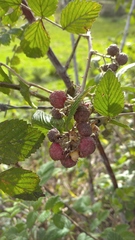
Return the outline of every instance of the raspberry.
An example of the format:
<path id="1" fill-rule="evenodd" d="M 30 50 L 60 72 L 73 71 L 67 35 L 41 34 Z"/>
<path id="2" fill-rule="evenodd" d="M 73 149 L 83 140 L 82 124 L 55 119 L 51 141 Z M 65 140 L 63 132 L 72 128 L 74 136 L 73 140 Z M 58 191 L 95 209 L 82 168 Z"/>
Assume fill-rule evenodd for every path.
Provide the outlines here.
<path id="1" fill-rule="evenodd" d="M 57 119 L 61 119 L 62 118 L 62 114 L 60 113 L 59 109 L 53 108 L 51 112 L 51 113 L 53 117 L 53 118 Z"/>
<path id="2" fill-rule="evenodd" d="M 65 158 L 61 160 L 61 164 L 66 168 L 70 168 L 76 165 L 77 162 L 72 160 L 70 156 L 69 156 L 65 157 Z"/>
<path id="3" fill-rule="evenodd" d="M 118 66 L 116 63 L 111 63 L 109 66 L 109 70 L 110 69 L 115 72 L 116 70 L 117 72 Z"/>
<path id="4" fill-rule="evenodd" d="M 80 143 L 78 147 L 79 151 L 80 158 L 81 157 L 87 157 L 95 151 L 96 147 L 96 145 L 94 139 L 91 137 L 83 137 L 80 141 Z"/>
<path id="5" fill-rule="evenodd" d="M 80 105 L 77 109 L 76 113 L 75 111 L 74 119 L 75 119 L 77 123 L 83 122 L 87 122 L 89 118 L 90 114 L 90 112 L 88 108 L 84 105 Z"/>
<path id="6" fill-rule="evenodd" d="M 92 133 L 92 129 L 89 123 L 83 122 L 77 124 L 77 129 L 80 135 L 83 136 L 90 136 Z"/>
<path id="7" fill-rule="evenodd" d="M 64 155 L 63 152 L 63 150 L 61 146 L 59 145 L 61 144 L 56 143 L 52 143 L 49 149 L 49 153 L 52 159 L 56 161 L 57 160 L 62 160 Z"/>
<path id="8" fill-rule="evenodd" d="M 116 56 L 116 61 L 117 61 L 119 65 L 123 65 L 127 63 L 128 59 L 128 58 L 127 54 L 121 52 L 121 53 Z"/>
<path id="9" fill-rule="evenodd" d="M 111 44 L 107 49 L 107 54 L 111 56 L 116 56 L 119 52 L 119 47 L 115 44 Z"/>
<path id="10" fill-rule="evenodd" d="M 52 106 L 59 109 L 64 107 L 64 104 L 67 98 L 66 93 L 63 91 L 55 91 L 51 93 L 50 96 L 50 102 Z"/>
<path id="11" fill-rule="evenodd" d="M 60 132 L 55 128 L 54 128 L 50 130 L 47 135 L 49 140 L 52 142 L 57 142 L 60 136 Z"/>

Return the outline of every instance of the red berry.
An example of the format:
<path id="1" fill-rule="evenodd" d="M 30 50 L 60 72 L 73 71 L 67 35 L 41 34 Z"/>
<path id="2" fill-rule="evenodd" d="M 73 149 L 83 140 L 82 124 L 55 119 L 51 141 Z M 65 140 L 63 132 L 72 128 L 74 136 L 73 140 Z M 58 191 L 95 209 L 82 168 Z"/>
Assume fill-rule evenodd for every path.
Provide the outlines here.
<path id="1" fill-rule="evenodd" d="M 89 123 L 83 122 L 77 124 L 77 129 L 80 135 L 83 136 L 90 136 L 92 133 L 92 129 Z"/>
<path id="2" fill-rule="evenodd" d="M 55 128 L 54 128 L 50 130 L 47 135 L 49 140 L 52 142 L 57 142 L 60 136 L 60 132 Z"/>
<path id="3" fill-rule="evenodd" d="M 64 107 L 64 104 L 67 98 L 66 93 L 63 91 L 55 91 L 51 93 L 50 96 L 50 102 L 52 106 L 59 109 Z"/>
<path id="4" fill-rule="evenodd" d="M 111 44 L 107 49 L 107 54 L 111 56 L 116 56 L 119 52 L 119 47 L 115 44 Z"/>
<path id="5" fill-rule="evenodd" d="M 50 155 L 53 160 L 62 160 L 64 155 L 63 154 L 63 150 L 61 146 L 59 145 L 61 144 L 56 143 L 52 143 L 49 149 L 49 151 Z"/>
<path id="6" fill-rule="evenodd" d="M 95 151 L 96 147 L 96 145 L 94 139 L 91 137 L 85 137 L 81 138 L 79 146 L 78 145 L 79 153 L 80 157 L 87 157 Z"/>
<path id="7" fill-rule="evenodd" d="M 66 157 L 61 160 L 61 164 L 66 168 L 70 168 L 76 165 L 77 162 L 72 160 L 70 156 L 68 156 Z"/>
<path id="8" fill-rule="evenodd" d="M 90 114 L 90 110 L 84 105 L 80 105 L 77 109 L 75 113 L 74 118 L 76 121 L 76 122 L 80 123 L 81 122 L 87 122 L 89 118 Z"/>
<path id="9" fill-rule="evenodd" d="M 121 53 L 116 56 L 116 61 L 117 61 L 119 65 L 123 65 L 127 63 L 128 59 L 128 58 L 127 54 L 121 52 Z"/>

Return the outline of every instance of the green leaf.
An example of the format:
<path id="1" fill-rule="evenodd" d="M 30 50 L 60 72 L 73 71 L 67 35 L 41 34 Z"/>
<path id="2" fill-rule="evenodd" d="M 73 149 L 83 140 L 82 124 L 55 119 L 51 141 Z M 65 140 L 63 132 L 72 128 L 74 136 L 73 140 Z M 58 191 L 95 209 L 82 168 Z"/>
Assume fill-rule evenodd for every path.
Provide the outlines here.
<path id="1" fill-rule="evenodd" d="M 48 209 L 52 209 L 55 205 L 57 203 L 60 201 L 60 197 L 58 196 L 54 196 L 50 197 L 46 203 L 45 209 L 48 210 Z"/>
<path id="2" fill-rule="evenodd" d="M 18 7 L 14 8 L 15 9 L 11 11 L 13 12 L 9 12 L 9 13 L 4 15 L 2 18 L 2 23 L 5 25 L 9 24 L 13 26 L 21 15 L 20 5 L 19 7 L 17 6 Z"/>
<path id="3" fill-rule="evenodd" d="M 111 231 L 108 233 L 108 235 L 106 240 L 124 240 L 120 235 L 115 232 Z"/>
<path id="4" fill-rule="evenodd" d="M 44 234 L 44 239 L 55 240 L 59 240 L 63 238 L 61 237 L 65 237 L 63 236 L 67 235 L 70 230 L 66 228 L 60 229 L 53 225 L 50 225 L 46 231 L 45 236 Z"/>
<path id="5" fill-rule="evenodd" d="M 0 44 L 6 45 L 5 46 L 10 44 L 10 39 L 11 41 L 10 35 L 7 33 L 3 34 L 0 36 Z"/>
<path id="6" fill-rule="evenodd" d="M 12 168 L 0 173 L 0 189 L 4 192 L 12 197 L 21 198 L 19 199 L 28 200 L 36 200 L 40 197 L 44 195 L 43 194 L 39 185 L 39 182 L 40 180 L 36 173 L 31 172 L 31 171 L 20 168 Z"/>
<path id="7" fill-rule="evenodd" d="M 42 21 L 41 20 L 37 20 L 39 21 L 36 21 L 27 27 L 24 33 L 24 34 L 23 38 L 21 42 L 21 46 L 23 50 L 27 57 L 34 58 L 39 58 L 44 56 L 47 52 L 49 48 L 50 40 L 50 39 L 46 30 L 44 26 Z"/>
<path id="8" fill-rule="evenodd" d="M 8 76 L 3 70 L 0 65 L 0 82 L 11 83 L 11 82 Z M 3 92 L 5 94 L 9 94 L 10 93 L 10 89 L 6 88 L 0 87 L 0 92 Z"/>
<path id="9" fill-rule="evenodd" d="M 48 114 L 41 110 L 37 110 L 32 117 L 32 124 L 40 130 L 41 132 L 46 133 L 46 129 L 48 130 L 52 129 L 51 119 L 51 115 Z"/>
<path id="10" fill-rule="evenodd" d="M 3 0 L 5 1 L 1 0 L 0 1 L 0 6 L 6 13 L 9 8 L 14 8 L 15 6 L 15 8 L 21 4 L 22 0 Z"/>
<path id="11" fill-rule="evenodd" d="M 72 33 L 81 34 L 86 33 L 91 27 L 93 23 L 96 19 L 101 9 L 101 5 L 98 3 L 85 0 L 75 0 L 73 1 L 72 1 L 62 10 L 61 17 L 60 21 L 63 28 L 65 30 Z"/>
<path id="12" fill-rule="evenodd" d="M 38 212 L 34 211 L 30 212 L 29 213 L 27 216 L 27 220 L 26 223 L 28 228 L 32 228 L 35 223 L 35 221 L 36 221 L 38 216 Z"/>
<path id="13" fill-rule="evenodd" d="M 36 108 L 37 108 L 33 102 L 31 101 L 29 89 L 30 87 L 26 84 L 24 82 L 20 81 L 20 92 L 24 98 L 25 100 L 31 107 Z"/>
<path id="14" fill-rule="evenodd" d="M 60 132 L 64 129 L 65 123 L 64 119 L 58 119 L 51 117 L 51 121 L 50 122 L 53 127 L 57 128 Z"/>
<path id="15" fill-rule="evenodd" d="M 41 222 L 42 223 L 49 219 L 51 215 L 51 211 L 47 210 L 48 211 L 44 210 L 38 217 L 37 221 Z"/>
<path id="16" fill-rule="evenodd" d="M 121 87 L 123 91 L 130 92 L 131 92 L 135 93 L 135 87 L 127 86 L 123 86 L 125 87 Z"/>
<path id="17" fill-rule="evenodd" d="M 121 68 L 116 74 L 116 75 L 118 78 L 119 79 L 125 72 L 133 67 L 135 67 L 135 62 L 130 64 L 129 64 Z"/>
<path id="18" fill-rule="evenodd" d="M 43 18 L 44 17 L 48 17 L 52 15 L 52 13 L 53 15 L 57 7 L 58 1 L 59 0 L 38 0 L 34 1 L 32 0 L 28 0 L 28 4 L 29 6 L 32 10 L 36 16 L 39 16 Z"/>
<path id="19" fill-rule="evenodd" d="M 80 236 L 77 237 L 77 240 L 95 240 L 84 233 L 82 233 L 78 235 Z"/>
<path id="20" fill-rule="evenodd" d="M 124 95 L 121 88 L 120 83 L 114 73 L 110 70 L 108 70 L 104 75 L 97 87 L 95 92 L 94 103 L 94 107 L 96 111 L 100 114 L 104 116 L 111 117 L 113 117 L 119 114 L 122 110 L 124 106 Z"/>
<path id="21" fill-rule="evenodd" d="M 65 126 L 67 129 L 70 128 L 70 123 L 78 107 L 80 103 L 84 98 L 85 96 L 86 98 L 86 96 L 90 90 L 89 88 L 75 98 L 75 100 L 71 106 L 70 105 L 70 110 L 68 114 L 68 116 L 65 121 Z"/>
<path id="22" fill-rule="evenodd" d="M 66 219 L 67 221 L 66 217 L 59 213 L 58 214 L 54 214 L 53 218 L 53 222 L 55 225 L 57 227 L 61 229 L 63 229 L 65 225 Z"/>
<path id="23" fill-rule="evenodd" d="M 40 178 L 40 183 L 41 187 L 43 185 L 51 178 L 55 168 L 54 163 L 53 161 L 50 161 L 42 165 L 40 169 L 38 170 L 38 174 Z"/>
<path id="24" fill-rule="evenodd" d="M 127 125 L 119 122 L 113 119 L 109 122 L 111 123 L 118 126 L 128 130 L 132 132 L 133 133 L 135 133 L 135 130 L 132 128 L 131 128 Z"/>
<path id="25" fill-rule="evenodd" d="M 22 120 L 14 119 L 10 120 L 7 120 L 3 122 L 0 123 L 0 163 L 9 164 L 14 164 L 18 162 L 19 161 L 24 161 L 26 157 L 27 158 L 39 148 L 44 139 L 44 135 L 39 131 L 26 122 Z"/>

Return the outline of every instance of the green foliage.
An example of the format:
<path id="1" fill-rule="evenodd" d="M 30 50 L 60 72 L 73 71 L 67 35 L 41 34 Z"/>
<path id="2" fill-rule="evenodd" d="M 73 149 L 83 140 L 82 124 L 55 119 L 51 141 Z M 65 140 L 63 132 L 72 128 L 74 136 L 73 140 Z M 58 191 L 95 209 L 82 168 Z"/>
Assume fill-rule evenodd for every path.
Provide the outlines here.
<path id="1" fill-rule="evenodd" d="M 39 186 L 39 181 L 40 181 L 37 175 L 34 173 L 28 170 L 25 170 L 21 168 L 12 168 L 10 169 L 5 171 L 1 173 L 0 174 L 0 189 L 1 189 L 6 193 L 11 196 L 14 197 L 26 200 L 36 200 L 40 197 L 43 196 L 42 192 Z"/>
<path id="2" fill-rule="evenodd" d="M 11 83 L 11 82 L 8 76 L 3 70 L 0 66 L 0 82 Z M 0 88 L 0 91 L 4 93 L 5 94 L 9 94 L 10 93 L 10 89 L 4 88 Z"/>
<path id="3" fill-rule="evenodd" d="M 61 15 L 61 19 L 60 21 L 62 26 L 64 30 L 66 30 L 72 33 L 81 34 L 86 33 L 91 27 L 93 23 L 98 16 L 99 13 L 101 9 L 101 5 L 95 2 L 89 2 L 85 0 L 77 0 L 70 2 L 62 11 Z"/>
<path id="4" fill-rule="evenodd" d="M 119 114 L 122 110 L 124 106 L 124 96 L 119 82 L 115 75 L 112 71 L 107 71 L 107 72 L 103 77 L 98 85 L 96 89 L 94 100 L 94 107 L 97 112 L 104 116 L 111 117 L 113 117 Z"/>
<path id="5" fill-rule="evenodd" d="M 46 113 L 41 110 L 37 110 L 32 117 L 32 124 L 36 127 L 41 131 L 44 133 L 46 133 L 46 129 L 50 130 L 52 128 L 51 119 L 51 115 L 50 115 Z"/>

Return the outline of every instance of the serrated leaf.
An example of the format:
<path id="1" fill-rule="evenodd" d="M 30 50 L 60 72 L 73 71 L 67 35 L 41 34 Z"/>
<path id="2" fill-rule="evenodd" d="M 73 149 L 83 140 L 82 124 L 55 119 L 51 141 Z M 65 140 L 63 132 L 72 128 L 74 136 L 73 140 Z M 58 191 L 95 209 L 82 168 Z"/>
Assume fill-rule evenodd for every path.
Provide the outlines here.
<path id="1" fill-rule="evenodd" d="M 27 158 L 39 148 L 44 139 L 44 135 L 37 129 L 34 128 L 29 124 L 25 121 L 16 119 L 11 119 L 13 120 L 7 120 L 3 122 L 0 123 L 0 163 L 10 164 L 14 164 L 18 162 L 19 161 L 24 161 L 26 157 Z"/>
<path id="2" fill-rule="evenodd" d="M 63 214 L 59 213 L 55 214 L 54 214 L 53 218 L 53 222 L 55 225 L 57 227 L 61 229 L 65 228 L 63 227 L 70 228 L 71 224 L 71 223 Z"/>
<path id="3" fill-rule="evenodd" d="M 66 228 L 60 229 L 58 228 L 54 225 L 50 225 L 47 229 L 44 236 L 44 239 L 55 240 L 59 240 L 63 238 L 61 237 L 63 237 L 68 234 L 68 233 L 70 230 Z"/>
<path id="4" fill-rule="evenodd" d="M 20 92 L 25 100 L 32 108 L 36 108 L 35 104 L 31 101 L 29 89 L 29 86 L 23 82 L 20 81 Z"/>
<path id="5" fill-rule="evenodd" d="M 63 29 L 66 30 L 71 33 L 82 34 L 87 32 L 91 27 L 93 23 L 96 19 L 101 9 L 101 5 L 98 3 L 85 0 L 75 0 L 73 1 L 72 1 L 62 10 L 60 23 L 61 23 Z"/>
<path id="6" fill-rule="evenodd" d="M 58 196 L 53 196 L 51 197 L 50 197 L 46 203 L 45 209 L 48 210 L 48 209 L 52 209 L 56 203 L 60 201 L 60 197 Z"/>
<path id="7" fill-rule="evenodd" d="M 57 7 L 58 1 L 59 0 L 38 0 L 34 1 L 32 0 L 28 0 L 28 4 L 29 6 L 32 10 L 36 16 L 39 16 L 43 18 L 44 17 L 48 17 L 52 15 L 52 13 L 53 15 Z"/>
<path id="8" fill-rule="evenodd" d="M 80 103 L 84 98 L 85 96 L 86 98 L 86 96 L 90 90 L 89 87 L 88 89 L 84 91 L 84 92 L 77 96 L 75 100 L 71 106 L 70 105 L 70 110 L 68 114 L 68 116 L 65 121 L 65 127 L 68 129 L 70 125 L 70 123 L 78 107 Z"/>
<path id="9" fill-rule="evenodd" d="M 41 132 L 46 133 L 46 129 L 48 130 L 52 129 L 51 119 L 51 115 L 48 114 L 41 110 L 37 110 L 32 117 L 32 124 L 40 130 Z"/>
<path id="10" fill-rule="evenodd" d="M 55 168 L 54 163 L 54 161 L 50 161 L 48 162 L 44 164 L 43 163 L 41 167 L 38 171 L 38 174 L 40 178 L 40 183 L 41 187 L 43 185 L 51 178 Z"/>
<path id="11" fill-rule="evenodd" d="M 0 82 L 2 82 L 11 83 L 11 82 L 8 76 L 3 70 L 0 65 Z M 5 94 L 9 94 L 10 93 L 10 89 L 6 88 L 0 87 L 0 92 L 3 92 Z"/>
<path id="12" fill-rule="evenodd" d="M 60 132 L 64 129 L 65 123 L 64 119 L 57 119 L 52 117 L 50 122 L 53 127 L 57 128 Z"/>
<path id="13" fill-rule="evenodd" d="M 0 36 L 0 44 L 6 45 L 5 46 L 10 44 L 10 39 L 11 41 L 10 35 L 7 33 L 3 34 Z"/>
<path id="14" fill-rule="evenodd" d="M 19 8 L 17 5 L 16 9 L 14 6 L 14 10 L 13 10 L 7 14 L 4 15 L 2 19 L 3 26 L 4 25 L 5 25 L 9 24 L 13 26 L 21 15 L 20 5 Z"/>
<path id="15" fill-rule="evenodd" d="M 122 110 L 124 106 L 124 95 L 121 88 L 120 83 L 114 73 L 110 70 L 108 70 L 104 75 L 97 87 L 95 92 L 94 103 L 94 107 L 96 111 L 100 114 L 104 116 L 111 117 L 113 117 L 119 114 Z"/>
<path id="16" fill-rule="evenodd" d="M 36 21 L 27 27 L 24 33 L 24 36 L 21 42 L 21 45 L 22 49 L 26 55 L 27 57 L 34 58 L 39 58 L 44 56 L 47 52 L 49 48 L 50 40 L 49 36 L 41 20 L 37 20 L 39 21 Z"/>
<path id="17" fill-rule="evenodd" d="M 25 200 L 36 200 L 40 197 L 44 195 L 43 194 L 39 185 L 39 178 L 36 174 L 36 173 L 20 168 L 12 168 L 10 169 L 5 171 L 1 173 L 0 174 L 0 189 L 7 194 L 13 197 L 19 198 Z"/>
<path id="18" fill-rule="evenodd" d="M 130 64 L 129 64 L 121 68 L 116 74 L 116 75 L 118 78 L 119 79 L 125 72 L 133 67 L 135 67 L 135 62 Z"/>
<path id="19" fill-rule="evenodd" d="M 120 235 L 115 232 L 111 231 L 112 232 L 109 232 L 106 240 L 115 240 L 113 239 L 118 240 L 124 240 Z"/>

